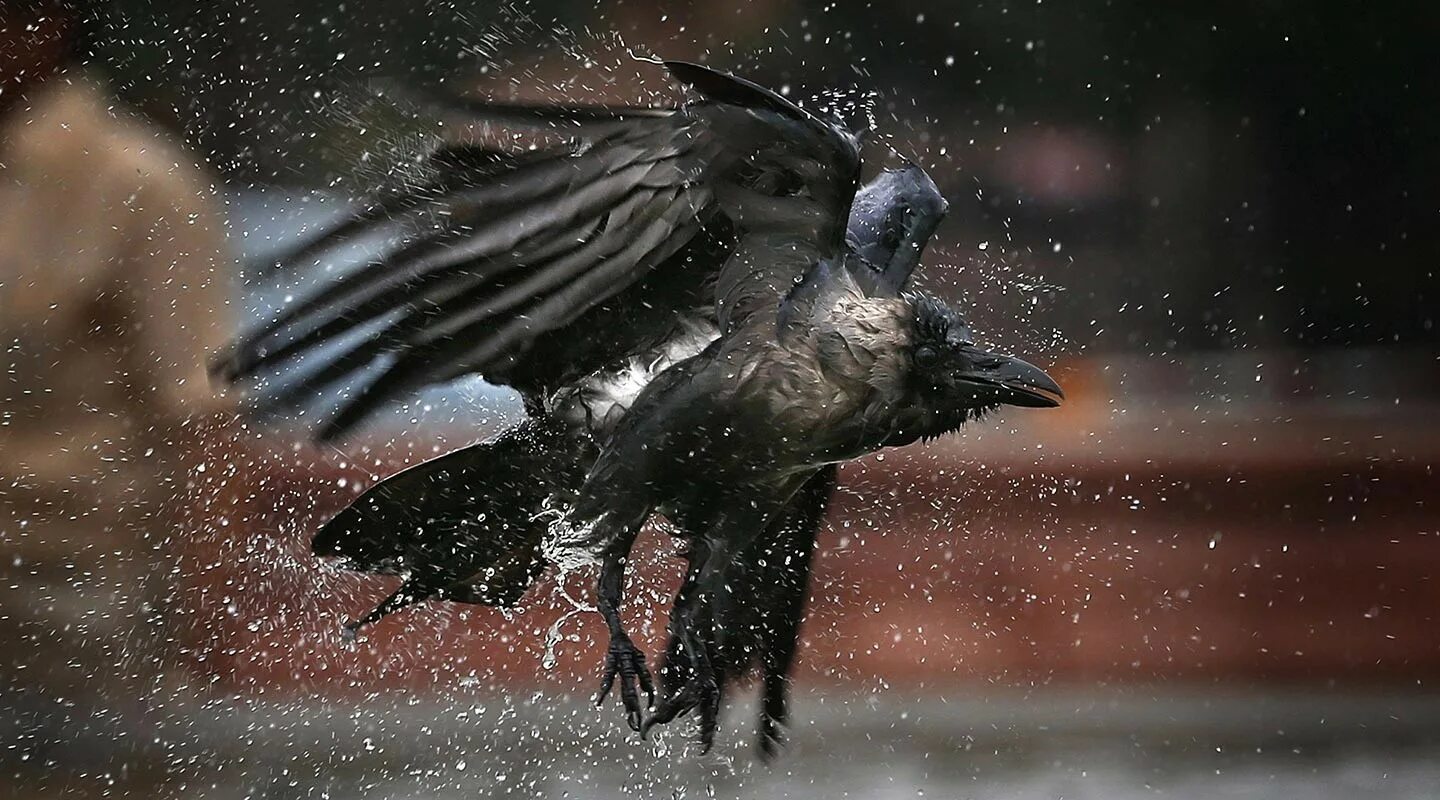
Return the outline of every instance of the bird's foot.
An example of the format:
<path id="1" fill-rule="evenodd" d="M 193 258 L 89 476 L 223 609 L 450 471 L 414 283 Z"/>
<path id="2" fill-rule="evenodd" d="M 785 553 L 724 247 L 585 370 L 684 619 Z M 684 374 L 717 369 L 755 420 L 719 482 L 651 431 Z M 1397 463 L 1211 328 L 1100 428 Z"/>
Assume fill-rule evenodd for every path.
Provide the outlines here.
<path id="1" fill-rule="evenodd" d="M 778 671 L 773 665 L 767 665 L 765 675 L 759 719 L 757 748 L 760 759 L 767 763 L 772 763 L 786 742 L 785 730 L 789 717 L 789 680 L 785 677 L 782 666 Z"/>
<path id="2" fill-rule="evenodd" d="M 645 656 L 627 637 L 619 636 L 611 639 L 607 654 L 601 690 L 596 700 L 597 707 L 603 703 L 617 680 L 620 686 L 620 694 L 626 713 L 626 721 L 632 730 L 640 731 L 643 712 L 638 693 L 642 688 L 647 696 L 647 707 L 654 707 L 654 690 L 651 675 L 645 663 Z"/>
<path id="3" fill-rule="evenodd" d="M 702 753 L 708 753 L 713 744 L 718 722 L 721 696 L 715 677 L 698 670 L 692 674 L 678 690 L 662 698 L 639 730 L 643 739 L 654 725 L 665 724 L 694 710 L 699 710 L 699 729 L 698 740 L 702 747 Z"/>
<path id="4" fill-rule="evenodd" d="M 757 746 L 760 759 L 767 764 L 772 763 L 778 755 L 785 742 L 781 721 L 774 719 L 763 711 L 761 716 Z"/>

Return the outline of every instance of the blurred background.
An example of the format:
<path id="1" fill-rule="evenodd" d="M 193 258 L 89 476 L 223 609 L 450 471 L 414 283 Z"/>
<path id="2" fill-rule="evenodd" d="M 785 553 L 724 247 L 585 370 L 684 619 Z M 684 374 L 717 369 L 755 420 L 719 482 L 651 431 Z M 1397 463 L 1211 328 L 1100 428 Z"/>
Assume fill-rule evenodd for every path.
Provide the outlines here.
<path id="1" fill-rule="evenodd" d="M 753 0 L 733 4 L 543 0 L 525 3 L 233 0 L 195 2 L 4 0 L 0 9 L 0 517 L 5 562 L 0 589 L 0 768 L 20 797 L 1186 797 L 1433 797 L 1440 793 L 1440 513 L 1440 332 L 1436 331 L 1440 150 L 1431 11 L 1384 4 L 1268 2 L 1203 4 Z M 697 756 L 682 723 L 642 744 L 589 704 L 604 639 L 584 575 L 545 581 L 518 612 L 434 603 L 388 618 L 355 647 L 341 642 L 338 624 L 394 589 L 387 579 L 333 572 L 307 554 L 309 533 L 363 489 L 403 466 L 491 435 L 520 416 L 514 398 L 474 380 L 432 392 L 392 413 L 339 450 L 301 444 L 302 425 L 255 427 L 204 379 L 205 355 L 308 283 L 266 270 L 268 256 L 382 182 L 402 180 L 438 128 L 366 89 L 381 78 L 530 98 L 668 103 L 678 92 L 636 54 L 703 61 L 875 126 L 882 140 L 927 166 L 952 204 L 922 268 L 922 285 L 963 303 L 980 338 L 1050 369 L 1070 399 L 1054 413 L 1008 413 L 932 445 L 888 452 L 847 467 L 819 549 L 800 662 L 792 749 L 772 768 L 751 755 L 753 709 L 739 702 L 715 754 Z M 658 649 L 680 567 L 665 536 L 646 534 L 632 611 L 648 652 Z"/>

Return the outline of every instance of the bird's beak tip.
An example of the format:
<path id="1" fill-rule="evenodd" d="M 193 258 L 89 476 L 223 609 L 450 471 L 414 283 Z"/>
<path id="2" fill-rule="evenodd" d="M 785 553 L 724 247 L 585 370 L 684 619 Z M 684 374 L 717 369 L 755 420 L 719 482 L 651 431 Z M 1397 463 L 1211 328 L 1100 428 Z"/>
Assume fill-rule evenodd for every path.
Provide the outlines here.
<path id="1" fill-rule="evenodd" d="M 969 376 L 971 380 L 990 386 L 996 400 L 1002 404 L 1021 407 L 1042 408 L 1058 407 L 1065 398 L 1064 392 L 1057 382 L 1042 370 L 1020 359 L 1001 356 L 983 370 Z"/>
<path id="2" fill-rule="evenodd" d="M 1018 395 L 1007 404 L 1042 408 L 1052 408 L 1060 406 L 1066 397 L 1063 390 L 1056 381 L 1043 371 L 1023 362 L 1018 362 L 1026 367 L 1022 374 L 1003 382 L 1005 386 Z"/>
<path id="3" fill-rule="evenodd" d="M 1064 394 L 1057 387 L 1053 389 L 1042 387 L 1009 383 L 1005 386 L 1013 392 L 1012 397 L 1006 400 L 1006 404 L 1025 407 L 1042 408 L 1052 408 L 1060 406 L 1064 399 Z"/>

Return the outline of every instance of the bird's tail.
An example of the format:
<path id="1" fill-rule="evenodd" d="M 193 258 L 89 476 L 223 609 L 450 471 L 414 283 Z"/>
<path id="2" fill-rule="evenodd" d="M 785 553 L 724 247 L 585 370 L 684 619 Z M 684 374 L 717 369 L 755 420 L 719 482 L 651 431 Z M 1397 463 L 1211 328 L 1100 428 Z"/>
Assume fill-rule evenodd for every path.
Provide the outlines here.
<path id="1" fill-rule="evenodd" d="M 389 613 L 421 600 L 439 599 L 498 606 L 513 606 L 547 565 L 540 548 L 547 525 L 544 512 L 551 498 L 571 492 L 583 477 L 589 446 L 553 420 L 529 420 L 497 437 L 404 470 L 371 488 L 323 527 L 312 541 L 312 550 L 319 556 L 340 558 L 344 568 L 373 573 L 407 575 L 406 583 L 368 614 L 346 626 L 349 634 Z"/>

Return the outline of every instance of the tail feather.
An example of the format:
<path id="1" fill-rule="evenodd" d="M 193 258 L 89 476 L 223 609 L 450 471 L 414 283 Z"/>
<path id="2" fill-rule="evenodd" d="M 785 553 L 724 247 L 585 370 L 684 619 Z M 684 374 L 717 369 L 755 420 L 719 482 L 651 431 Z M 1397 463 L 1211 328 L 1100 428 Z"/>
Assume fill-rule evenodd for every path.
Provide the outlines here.
<path id="1" fill-rule="evenodd" d="M 583 476 L 588 450 L 557 423 L 529 420 L 497 438 L 412 467 L 375 485 L 329 522 L 316 535 L 311 546 L 316 555 L 341 558 L 343 567 L 366 572 L 408 575 L 404 586 L 354 625 L 357 629 L 407 605 L 427 599 L 445 599 L 494 605 L 514 605 L 546 564 L 540 550 L 547 523 L 540 517 L 551 497 L 574 489 Z"/>
<path id="2" fill-rule="evenodd" d="M 352 641 L 357 637 L 360 630 L 386 616 L 424 599 L 416 594 L 407 582 L 373 609 L 361 617 L 347 623 L 342 628 L 342 636 L 346 639 Z"/>

